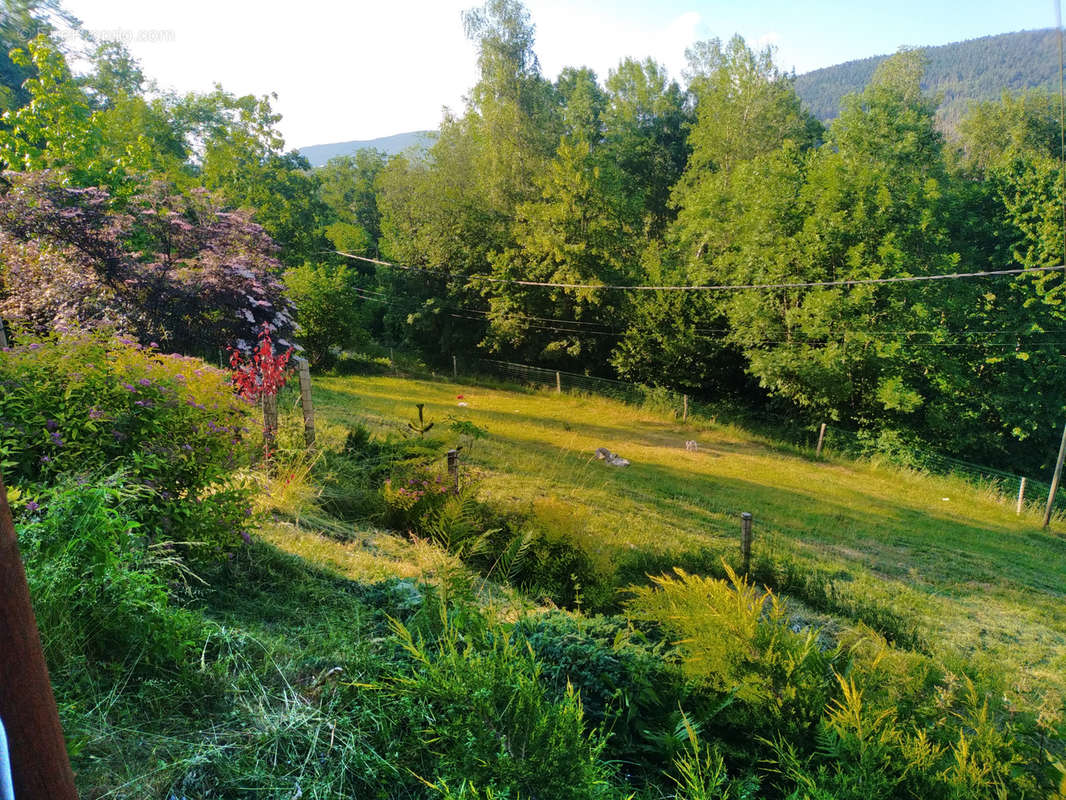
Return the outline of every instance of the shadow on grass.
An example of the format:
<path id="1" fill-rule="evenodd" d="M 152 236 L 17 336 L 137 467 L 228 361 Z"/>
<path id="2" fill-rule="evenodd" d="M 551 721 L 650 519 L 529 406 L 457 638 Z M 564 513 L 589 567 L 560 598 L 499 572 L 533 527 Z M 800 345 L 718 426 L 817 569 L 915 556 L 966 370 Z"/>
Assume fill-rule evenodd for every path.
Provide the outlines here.
<path id="1" fill-rule="evenodd" d="M 204 615 L 221 623 L 270 635 L 307 636 L 321 642 L 324 638 L 345 649 L 370 634 L 379 636 L 389 632 L 388 615 L 403 620 L 413 589 L 406 582 L 395 579 L 373 582 L 355 581 L 324 568 L 312 564 L 271 544 L 256 540 L 231 563 L 219 567 L 215 573 L 203 576 L 211 588 L 202 595 L 198 604 Z"/>
<path id="2" fill-rule="evenodd" d="M 755 515 L 757 528 L 764 526 L 794 541 L 823 546 L 842 559 L 891 574 L 915 570 L 931 591 L 942 583 L 975 581 L 1017 584 L 1028 589 L 1062 596 L 1066 582 L 1066 541 L 1029 528 L 1015 529 L 999 524 L 967 524 L 937 512 L 887 502 L 872 493 L 849 490 L 847 503 L 822 496 L 814 488 L 810 493 L 766 486 L 752 481 L 717 476 L 711 479 L 656 465 L 638 465 L 617 478 L 617 485 L 629 498 L 652 505 L 668 520 L 672 497 L 682 494 L 689 500 L 695 496 L 705 497 L 703 523 L 717 533 L 728 532 L 718 514 L 736 516 L 735 530 L 739 532 L 739 513 L 747 510 Z M 856 550 L 849 555 L 843 548 L 849 544 Z M 687 506 L 684 517 L 692 517 L 691 505 Z M 864 546 L 876 546 L 874 551 L 860 549 Z"/>
<path id="3" fill-rule="evenodd" d="M 756 515 L 756 548 L 768 533 L 778 542 L 779 556 L 817 574 L 809 587 L 798 572 L 778 579 L 817 598 L 819 580 L 835 592 L 856 571 L 886 581 L 875 593 L 891 608 L 900 592 L 959 599 L 958 615 L 991 595 L 1023 611 L 1061 601 L 1066 583 L 1066 540 L 1045 534 L 1020 519 L 1017 526 L 998 513 L 988 520 L 958 518 L 970 509 L 927 506 L 928 492 L 910 496 L 904 482 L 886 498 L 883 478 L 867 486 L 860 475 L 841 473 L 848 465 L 826 461 L 824 470 L 800 447 L 743 441 L 743 433 L 686 428 L 677 421 L 628 418 L 613 427 L 594 417 L 598 409 L 575 408 L 572 402 L 522 413 L 507 412 L 505 396 L 492 398 L 493 408 L 461 409 L 489 430 L 493 445 L 481 465 L 505 478 L 510 473 L 521 479 L 520 495 L 538 480 L 555 485 L 561 501 L 586 508 L 596 530 L 604 546 L 618 566 L 639 566 L 633 548 L 644 551 L 645 566 L 677 564 L 719 569 L 722 555 L 735 559 L 742 510 Z M 316 387 L 316 399 L 349 417 L 390 415 L 424 389 L 428 407 L 437 419 L 456 411 L 448 401 L 440 402 L 441 384 L 382 384 L 345 389 Z M 679 452 L 676 466 L 636 462 L 627 469 L 606 468 L 582 452 L 543 439 L 586 438 L 623 454 L 642 447 Z M 774 475 L 724 476 L 698 471 L 698 461 L 706 457 L 708 470 L 722 458 L 785 456 L 811 474 L 786 474 L 791 486 L 771 485 Z M 1061 615 L 1051 614 L 1038 623 L 1053 631 L 1066 627 Z M 703 446 L 696 456 L 682 451 L 685 439 L 700 439 Z M 884 610 L 872 605 L 852 611 L 875 619 Z M 551 403 L 542 391 L 526 389 L 524 395 Z M 829 598 L 847 614 L 848 597 Z M 578 486 L 566 470 L 580 469 Z M 612 515 L 618 516 L 619 528 L 610 529 Z M 1032 594 L 1028 603 L 1018 601 L 1019 594 Z M 886 616 L 881 627 L 895 624 Z"/>

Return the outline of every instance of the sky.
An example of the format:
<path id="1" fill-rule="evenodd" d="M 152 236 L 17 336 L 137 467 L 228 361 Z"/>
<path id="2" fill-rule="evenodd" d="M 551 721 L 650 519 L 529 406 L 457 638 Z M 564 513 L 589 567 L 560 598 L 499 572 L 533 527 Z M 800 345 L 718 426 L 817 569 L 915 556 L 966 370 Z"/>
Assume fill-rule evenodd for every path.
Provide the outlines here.
<path id="1" fill-rule="evenodd" d="M 160 88 L 181 91 L 209 91 L 216 82 L 235 94 L 277 94 L 273 106 L 282 116 L 280 128 L 289 147 L 371 138 L 438 127 L 443 108 L 462 109 L 465 95 L 477 80 L 475 47 L 465 38 L 460 14 L 477 0 L 304 0 L 298 3 L 263 0 L 66 0 L 64 6 L 98 37 L 123 41 Z M 536 47 L 543 74 L 553 79 L 564 66 L 590 66 L 603 79 L 623 57 L 654 57 L 680 81 L 686 47 L 713 36 L 725 40 L 738 33 L 753 45 L 774 45 L 778 66 L 799 73 L 863 57 L 894 52 L 901 46 L 936 45 L 1010 31 L 1053 27 L 1057 24 L 1054 0 L 944 2 L 940 0 L 849 1 L 725 0 L 524 0 L 536 29 Z"/>

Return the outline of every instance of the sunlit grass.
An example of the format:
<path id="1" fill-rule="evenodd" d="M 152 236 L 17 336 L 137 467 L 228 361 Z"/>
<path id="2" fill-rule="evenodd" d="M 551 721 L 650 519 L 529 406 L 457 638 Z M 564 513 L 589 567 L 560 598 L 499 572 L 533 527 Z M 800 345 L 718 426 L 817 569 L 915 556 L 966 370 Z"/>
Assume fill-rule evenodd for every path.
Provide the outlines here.
<path id="1" fill-rule="evenodd" d="M 737 553 L 741 511 L 755 514 L 756 553 L 771 551 L 837 571 L 848 592 L 868 597 L 918 619 L 936 648 L 1013 665 L 1019 689 L 1066 684 L 1066 545 L 1057 520 L 1050 535 L 1043 531 L 1035 502 L 1017 516 L 1012 497 L 958 479 L 831 457 L 821 461 L 793 447 L 775 444 L 736 427 L 700 421 L 683 424 L 674 416 L 602 398 L 393 377 L 335 378 L 315 378 L 315 397 L 319 418 L 340 425 L 363 422 L 382 435 L 400 432 L 416 414 L 415 403 L 426 403 L 426 418 L 437 422 L 433 434 L 448 437 L 448 418 L 467 419 L 490 433 L 463 454 L 463 468 L 480 471 L 485 497 L 498 506 L 532 514 L 541 531 L 577 541 L 605 571 L 635 552 L 679 554 L 707 547 L 731 558 Z M 594 450 L 601 445 L 633 461 L 630 468 L 612 468 L 595 459 Z M 688 438 L 700 442 L 697 453 L 683 449 Z"/>

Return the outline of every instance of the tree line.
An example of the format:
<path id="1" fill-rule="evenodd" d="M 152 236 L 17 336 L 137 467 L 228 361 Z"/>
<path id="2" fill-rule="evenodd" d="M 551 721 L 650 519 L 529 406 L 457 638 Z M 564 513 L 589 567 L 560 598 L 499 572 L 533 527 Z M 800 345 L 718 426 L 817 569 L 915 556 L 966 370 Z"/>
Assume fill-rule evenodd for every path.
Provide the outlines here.
<path id="1" fill-rule="evenodd" d="M 0 208 L 1 312 L 9 323 L 43 327 L 109 320 L 145 337 L 199 353 L 247 339 L 265 322 L 289 336 L 295 315 L 303 343 L 316 364 L 366 337 L 414 351 L 430 363 L 448 363 L 452 355 L 484 354 L 662 386 L 859 429 L 873 449 L 905 452 L 919 445 L 1017 470 L 1041 468 L 1054 454 L 1066 385 L 1057 367 L 1066 346 L 1062 272 L 1035 270 L 1063 264 L 1063 179 L 1058 99 L 1038 90 L 972 105 L 950 140 L 937 128 L 935 100 L 921 90 L 926 60 L 920 51 L 904 51 L 880 64 L 863 91 L 848 95 L 828 127 L 810 114 L 770 51 L 754 51 L 739 37 L 693 44 L 681 83 L 653 60 L 624 59 L 602 79 L 587 67 L 566 67 L 552 80 L 540 68 L 530 16 L 517 0 L 492 0 L 462 16 L 467 34 L 477 44 L 479 77 L 462 109 L 447 112 L 431 148 L 390 158 L 367 150 L 316 169 L 285 148 L 268 98 L 237 97 L 222 90 L 178 96 L 157 91 L 120 45 L 96 44 L 88 74 L 74 76 L 48 22 L 54 3 L 7 0 L 6 6 L 37 22 L 34 38 L 11 44 L 10 64 L 0 64 L 7 108 L 0 123 L 0 157 L 6 170 Z M 635 291 L 606 287 L 820 283 L 1011 269 L 1024 274 L 959 280 L 719 291 Z M 351 259 L 341 253 L 393 262 L 405 270 Z"/>

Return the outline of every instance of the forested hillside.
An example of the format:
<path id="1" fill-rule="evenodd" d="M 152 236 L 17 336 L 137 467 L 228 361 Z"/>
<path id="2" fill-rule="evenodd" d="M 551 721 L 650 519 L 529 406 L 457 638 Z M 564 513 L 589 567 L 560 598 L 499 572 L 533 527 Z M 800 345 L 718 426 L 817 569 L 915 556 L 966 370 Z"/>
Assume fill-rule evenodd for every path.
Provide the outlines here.
<path id="1" fill-rule="evenodd" d="M 946 129 L 953 131 L 973 101 L 998 100 L 1004 92 L 1017 92 L 1033 88 L 1058 91 L 1058 32 L 1052 28 L 995 35 L 923 49 L 929 63 L 921 83 L 923 90 L 939 100 L 938 119 Z M 890 56 L 882 55 L 848 62 L 798 75 L 794 84 L 798 95 L 813 115 L 824 122 L 837 117 L 843 96 L 862 90 L 869 82 L 878 66 Z"/>

